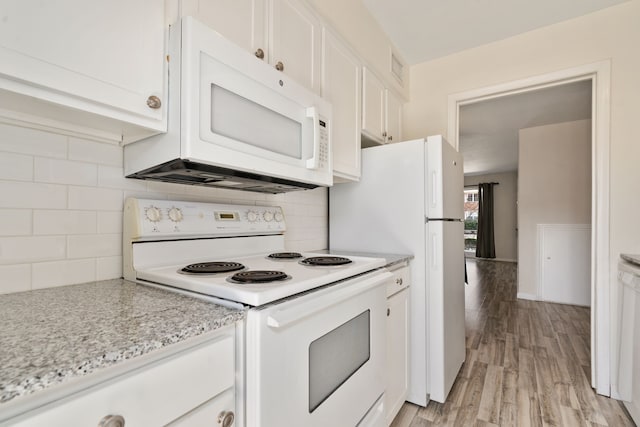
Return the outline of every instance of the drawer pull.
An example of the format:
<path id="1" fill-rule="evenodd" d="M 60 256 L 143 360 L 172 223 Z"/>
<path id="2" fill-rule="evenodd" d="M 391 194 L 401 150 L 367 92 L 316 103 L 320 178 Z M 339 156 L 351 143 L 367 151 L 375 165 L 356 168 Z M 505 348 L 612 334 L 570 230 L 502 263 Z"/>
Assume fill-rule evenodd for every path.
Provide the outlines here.
<path id="1" fill-rule="evenodd" d="M 284 69 L 284 64 L 280 61 L 278 61 L 275 66 L 276 70 L 281 71 L 285 70 Z"/>
<path id="2" fill-rule="evenodd" d="M 254 53 L 256 57 L 260 59 L 264 59 L 265 55 L 263 50 L 260 48 L 258 48 Z"/>
<path id="3" fill-rule="evenodd" d="M 154 109 L 158 109 L 160 108 L 162 103 L 161 102 L 160 98 L 154 95 L 152 95 L 148 97 L 147 102 L 148 107 Z"/>
<path id="4" fill-rule="evenodd" d="M 222 427 L 230 427 L 234 424 L 235 417 L 234 413 L 231 411 L 224 411 L 219 414 L 218 419 L 218 424 L 221 424 Z"/>
<path id="5" fill-rule="evenodd" d="M 387 308 L 387 317 L 389 317 L 391 313 L 391 312 L 390 308 Z"/>
<path id="6" fill-rule="evenodd" d="M 106 416 L 102 418 L 98 425 L 98 427 L 124 427 L 125 425 L 125 421 L 123 417 L 119 415 L 106 415 Z"/>
<path id="7" fill-rule="evenodd" d="M 395 282 L 397 285 L 401 286 L 403 283 L 403 279 L 401 278 L 397 278 Z"/>

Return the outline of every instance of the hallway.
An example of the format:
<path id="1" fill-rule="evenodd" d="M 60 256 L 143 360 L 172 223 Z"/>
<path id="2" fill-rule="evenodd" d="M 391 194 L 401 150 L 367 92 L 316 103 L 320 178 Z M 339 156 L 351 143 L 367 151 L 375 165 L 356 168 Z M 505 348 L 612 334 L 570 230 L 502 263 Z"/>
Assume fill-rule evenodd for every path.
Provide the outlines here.
<path id="1" fill-rule="evenodd" d="M 516 299 L 516 263 L 467 260 L 469 283 L 465 288 L 466 306 L 466 358 L 445 404 L 430 402 L 425 409 L 406 402 L 392 424 L 393 427 L 416 427 L 441 425 L 462 426 L 517 426 L 634 426 L 620 402 L 596 394 L 590 387 L 590 312 L 588 308 Z"/>

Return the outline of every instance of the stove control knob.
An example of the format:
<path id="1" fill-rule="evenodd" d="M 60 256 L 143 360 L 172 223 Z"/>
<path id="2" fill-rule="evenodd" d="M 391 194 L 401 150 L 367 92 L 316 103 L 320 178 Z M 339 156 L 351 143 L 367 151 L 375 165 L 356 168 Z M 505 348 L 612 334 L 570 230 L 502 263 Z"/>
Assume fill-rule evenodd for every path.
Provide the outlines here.
<path id="1" fill-rule="evenodd" d="M 274 215 L 273 212 L 269 211 L 265 211 L 263 214 L 263 217 L 266 222 L 270 222 L 274 219 Z"/>
<path id="2" fill-rule="evenodd" d="M 148 220 L 154 223 L 158 222 L 161 220 L 162 216 L 161 210 L 154 206 L 150 206 L 145 209 L 145 215 Z"/>
<path id="3" fill-rule="evenodd" d="M 248 211 L 247 216 L 248 221 L 250 222 L 254 222 L 258 219 L 258 215 L 256 212 L 252 211 Z"/>
<path id="4" fill-rule="evenodd" d="M 284 218 L 283 214 L 280 212 L 276 212 L 274 215 L 275 220 L 278 222 L 282 222 Z"/>
<path id="5" fill-rule="evenodd" d="M 180 208 L 173 207 L 169 209 L 168 213 L 168 217 L 169 217 L 171 221 L 176 222 L 176 223 L 182 221 L 182 220 L 184 216 Z"/>

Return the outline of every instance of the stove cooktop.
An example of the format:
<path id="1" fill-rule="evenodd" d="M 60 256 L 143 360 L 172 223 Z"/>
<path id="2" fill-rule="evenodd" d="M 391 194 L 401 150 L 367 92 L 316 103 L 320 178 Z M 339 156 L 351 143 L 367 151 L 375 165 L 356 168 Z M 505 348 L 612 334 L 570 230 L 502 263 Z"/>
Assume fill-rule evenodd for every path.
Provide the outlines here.
<path id="1" fill-rule="evenodd" d="M 268 254 L 239 257 L 229 260 L 195 260 L 192 264 L 197 265 L 210 263 L 231 264 L 239 264 L 245 267 L 239 274 L 240 280 L 232 279 L 234 272 L 210 274 L 185 274 L 181 271 L 186 265 L 169 265 L 137 270 L 137 279 L 216 297 L 252 306 L 258 306 L 352 277 L 384 266 L 386 262 L 382 258 L 347 257 L 331 257 L 322 254 L 302 253 L 300 258 L 292 258 L 297 261 L 312 258 L 340 258 L 341 265 L 329 265 L 323 264 L 319 266 L 305 265 L 301 262 L 283 262 L 277 258 L 269 258 Z M 257 275 L 263 281 L 253 283 L 242 280 L 245 276 Z M 280 274 L 267 273 L 275 271 Z"/>

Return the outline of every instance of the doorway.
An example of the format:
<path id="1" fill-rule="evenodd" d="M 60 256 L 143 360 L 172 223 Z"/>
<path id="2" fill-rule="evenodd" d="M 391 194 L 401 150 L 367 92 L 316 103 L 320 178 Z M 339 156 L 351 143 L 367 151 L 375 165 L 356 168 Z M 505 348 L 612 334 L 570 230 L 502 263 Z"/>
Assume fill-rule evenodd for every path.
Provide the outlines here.
<path id="1" fill-rule="evenodd" d="M 589 81 L 592 87 L 593 101 L 592 105 L 591 144 L 592 159 L 591 212 L 591 362 L 591 383 L 599 394 L 610 396 L 611 366 L 609 338 L 611 334 L 608 281 L 610 268 L 609 251 L 609 154 L 610 61 L 600 62 L 493 86 L 460 93 L 449 96 L 448 135 L 451 143 L 457 148 L 459 147 L 460 108 L 465 105 L 472 104 L 486 100 L 558 86 L 577 81 Z"/>

